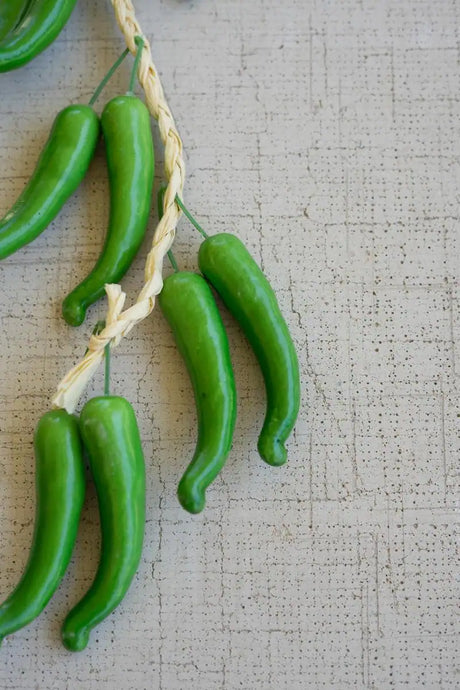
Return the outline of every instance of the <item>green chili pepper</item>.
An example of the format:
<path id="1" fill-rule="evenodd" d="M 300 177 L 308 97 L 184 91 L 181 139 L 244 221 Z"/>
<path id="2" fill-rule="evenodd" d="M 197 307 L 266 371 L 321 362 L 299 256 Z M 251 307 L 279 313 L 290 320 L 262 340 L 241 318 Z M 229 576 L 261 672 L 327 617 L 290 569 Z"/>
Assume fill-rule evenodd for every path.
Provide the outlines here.
<path id="1" fill-rule="evenodd" d="M 266 278 L 241 241 L 231 234 L 224 233 L 206 238 L 199 250 L 199 269 L 214 287 L 242 327 L 258 359 L 264 377 L 267 395 L 267 408 L 265 420 L 259 437 L 258 449 L 261 456 L 268 464 L 277 466 L 285 463 L 287 456 L 284 444 L 292 430 L 299 411 L 300 399 L 299 369 L 295 349 L 286 324 L 282 316 L 275 295 Z"/>
<path id="2" fill-rule="evenodd" d="M 9 0 L 2 0 L 2 4 L 15 6 L 20 12 L 15 15 L 17 20 L 0 42 L 0 72 L 4 72 L 18 68 L 28 62 L 52 43 L 58 35 L 68 20 L 77 0 L 33 0 L 27 3 Z M 10 8 L 5 9 L 5 16 L 10 16 Z"/>
<path id="3" fill-rule="evenodd" d="M 179 349 L 185 361 L 193 386 L 197 408 L 199 433 L 194 457 L 178 485 L 178 497 L 182 506 L 191 513 L 199 513 L 205 506 L 205 491 L 223 467 L 231 447 L 236 415 L 236 392 L 227 336 L 210 288 L 201 276 L 187 272 L 179 272 L 171 275 L 165 280 L 163 289 L 159 296 L 159 304 L 172 329 Z"/>
<path id="4" fill-rule="evenodd" d="M 35 527 L 31 552 L 23 576 L 13 592 L 0 607 L 0 641 L 7 635 L 27 625 L 41 613 L 59 584 L 69 563 L 75 540 L 85 492 L 85 477 L 77 419 L 62 409 L 46 413 L 38 423 L 35 435 L 36 475 L 36 510 Z"/>
<path id="5" fill-rule="evenodd" d="M 80 429 L 83 441 L 87 450 L 98 497 L 102 537 L 101 558 L 94 582 L 82 600 L 71 610 L 63 624 L 62 635 L 64 644 L 70 651 L 79 651 L 86 647 L 91 629 L 109 615 L 122 600 L 138 567 L 141 555 L 145 521 L 145 470 L 140 438 L 134 411 L 126 399 L 113 396 L 104 396 L 91 399 L 83 408 L 80 417 Z"/>
<path id="6" fill-rule="evenodd" d="M 37 237 L 55 217 L 65 202 L 76 189 L 84 177 L 94 153 L 99 133 L 99 118 L 91 107 L 84 105 L 71 105 L 58 113 L 51 132 L 31 179 L 11 210 L 0 221 L 0 259 L 5 258 Z"/>
<path id="7" fill-rule="evenodd" d="M 88 276 L 65 298 L 62 308 L 63 317 L 70 325 L 77 326 L 83 322 L 88 307 L 104 295 L 104 284 L 109 283 L 117 283 L 128 270 L 144 238 L 150 211 L 154 169 L 154 155 L 149 112 L 143 102 L 135 96 L 127 94 L 113 99 L 106 105 L 101 118 L 102 128 L 106 147 L 110 186 L 111 205 L 108 231 L 102 252 L 95 266 Z"/>
<path id="8" fill-rule="evenodd" d="M 31 0 L 4 0 L 0 4 L 0 41 L 12 31 L 18 24 L 21 20 L 24 12 L 26 11 Z"/>

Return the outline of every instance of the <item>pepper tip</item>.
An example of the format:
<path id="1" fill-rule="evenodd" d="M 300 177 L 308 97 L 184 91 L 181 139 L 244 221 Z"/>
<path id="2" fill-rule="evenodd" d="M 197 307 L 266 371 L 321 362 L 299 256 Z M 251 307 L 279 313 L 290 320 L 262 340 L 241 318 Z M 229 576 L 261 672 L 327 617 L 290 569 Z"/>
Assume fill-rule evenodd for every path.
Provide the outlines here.
<path id="1" fill-rule="evenodd" d="M 179 483 L 177 491 L 177 496 L 182 507 L 188 512 L 192 514 L 199 514 L 204 508 L 206 499 L 204 490 L 188 481 L 186 477 L 184 476 Z"/>
<path id="2" fill-rule="evenodd" d="M 73 652 L 84 650 L 89 642 L 89 630 L 86 628 L 77 629 L 73 630 L 68 628 L 65 622 L 62 631 L 62 640 L 66 649 Z"/>
<path id="3" fill-rule="evenodd" d="M 278 467 L 284 465 L 287 460 L 287 452 L 285 447 L 280 440 L 270 435 L 262 433 L 259 438 L 258 445 L 258 452 L 262 459 L 269 465 Z"/>
<path id="4" fill-rule="evenodd" d="M 72 298 L 72 293 L 70 293 L 64 300 L 62 304 L 62 315 L 65 321 L 70 325 L 75 327 L 80 325 L 84 322 L 86 314 L 86 307 L 79 301 Z"/>

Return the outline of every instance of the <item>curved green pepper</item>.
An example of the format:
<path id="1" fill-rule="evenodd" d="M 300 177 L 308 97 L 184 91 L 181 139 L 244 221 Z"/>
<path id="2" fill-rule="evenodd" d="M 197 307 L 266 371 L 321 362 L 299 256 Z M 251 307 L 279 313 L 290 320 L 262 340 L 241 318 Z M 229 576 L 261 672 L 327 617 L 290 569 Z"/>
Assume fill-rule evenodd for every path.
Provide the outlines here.
<path id="1" fill-rule="evenodd" d="M 71 105 L 58 113 L 49 137 L 33 174 L 26 187 L 14 205 L 0 222 L 0 259 L 5 258 L 37 237 L 56 216 L 66 201 L 76 189 L 84 177 L 94 153 L 99 133 L 99 120 L 94 110 L 87 105 Z"/>
<path id="2" fill-rule="evenodd" d="M 22 14 L 16 16 L 18 21 L 14 23 L 10 31 L 0 40 L 0 72 L 4 72 L 18 68 L 28 62 L 54 41 L 68 20 L 76 3 L 76 0 L 34 0 L 26 4 L 18 2 L 13 3 L 18 7 L 22 4 Z M 2 0 L 4 5 L 10 4 L 11 0 Z"/>
<path id="3" fill-rule="evenodd" d="M 159 296 L 159 304 L 172 329 L 179 349 L 185 361 L 193 386 L 197 410 L 199 433 L 194 455 L 178 486 L 178 497 L 182 506 L 191 513 L 199 513 L 205 506 L 205 491 L 223 467 L 231 447 L 236 415 L 236 392 L 228 341 L 221 318 L 211 291 L 205 280 L 197 274 L 186 272 L 179 272 L 171 275 L 165 280 L 163 289 Z"/>
<path id="4" fill-rule="evenodd" d="M 24 13 L 27 10 L 31 0 L 4 0 L 0 4 L 0 41 L 12 31 L 18 24 L 21 20 Z"/>
<path id="5" fill-rule="evenodd" d="M 93 583 L 83 599 L 70 611 L 62 626 L 62 638 L 65 646 L 72 651 L 79 651 L 85 648 L 89 640 L 90 631 L 113 611 L 123 598 L 137 569 L 141 555 L 145 521 L 145 468 L 140 438 L 134 411 L 126 399 L 113 396 L 91 398 L 83 408 L 80 417 L 80 432 L 89 457 L 89 462 L 98 495 L 102 540 L 100 563 Z"/>
<path id="6" fill-rule="evenodd" d="M 203 274 L 215 288 L 242 327 L 258 359 L 264 378 L 267 395 L 267 408 L 265 420 L 258 441 L 259 454 L 268 464 L 276 466 L 286 463 L 287 455 L 284 445 L 294 426 L 300 406 L 300 389 L 298 361 L 292 340 L 273 291 L 266 278 L 241 241 L 231 234 L 223 233 L 206 238 L 199 249 L 199 266 Z"/>
<path id="7" fill-rule="evenodd" d="M 105 243 L 98 261 L 91 272 L 64 300 L 62 308 L 64 319 L 71 325 L 76 326 L 81 324 L 84 320 L 87 308 L 104 295 L 104 284 L 118 282 L 129 268 L 144 238 L 150 211 L 154 169 L 154 155 L 149 112 L 143 102 L 135 96 L 127 94 L 113 99 L 105 106 L 101 119 L 102 128 L 106 146 L 111 198 L 109 225 Z"/>
<path id="8" fill-rule="evenodd" d="M 85 491 L 84 467 L 77 419 L 61 409 L 46 413 L 39 421 L 35 435 L 36 473 L 36 514 L 33 541 L 29 559 L 20 582 L 10 596 L 0 606 L 0 640 L 31 622 L 41 613 L 58 586 L 67 568 L 75 542 Z"/>

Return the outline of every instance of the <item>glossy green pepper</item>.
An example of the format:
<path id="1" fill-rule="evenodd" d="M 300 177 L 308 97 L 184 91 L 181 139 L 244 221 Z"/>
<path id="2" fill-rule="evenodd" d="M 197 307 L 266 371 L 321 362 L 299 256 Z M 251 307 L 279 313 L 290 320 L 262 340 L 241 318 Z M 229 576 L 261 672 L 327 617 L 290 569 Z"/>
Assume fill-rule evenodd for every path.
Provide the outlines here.
<path id="1" fill-rule="evenodd" d="M 12 31 L 20 22 L 24 13 L 27 9 L 31 1 L 32 0 L 3 0 L 0 4 L 0 41 Z"/>
<path id="2" fill-rule="evenodd" d="M 103 133 L 106 147 L 111 199 L 109 224 L 105 244 L 96 265 L 87 277 L 65 298 L 62 308 L 64 319 L 71 325 L 76 326 L 81 324 L 84 320 L 87 308 L 105 294 L 103 286 L 107 283 L 117 283 L 128 270 L 144 238 L 150 212 L 154 170 L 154 155 L 149 112 L 143 102 L 132 94 L 113 98 L 105 107 L 101 119 Z"/>
<path id="3" fill-rule="evenodd" d="M 10 29 L 0 41 L 0 72 L 4 72 L 18 68 L 28 62 L 47 47 L 57 37 L 69 18 L 77 0 L 34 0 L 25 3 L 14 0 L 2 0 L 2 4 L 14 6 L 14 11 L 9 7 L 2 10 L 2 14 L 11 18 L 15 14 L 16 20 L 12 25 L 10 19 Z"/>
<path id="4" fill-rule="evenodd" d="M 163 289 L 159 296 L 159 304 L 172 329 L 177 345 L 184 359 L 193 385 L 198 417 L 198 439 L 194 455 L 178 486 L 178 497 L 182 506 L 191 513 L 199 513 L 205 506 L 205 491 L 223 467 L 231 447 L 236 415 L 236 392 L 227 336 L 218 310 L 211 291 L 205 280 L 197 274 L 186 272 L 178 272 L 171 275 L 165 280 Z"/>
<path id="5" fill-rule="evenodd" d="M 65 646 L 72 651 L 79 651 L 85 648 L 89 640 L 90 631 L 113 611 L 123 598 L 136 572 L 141 556 L 145 522 L 145 468 L 140 438 L 134 411 L 126 399 L 113 396 L 104 396 L 90 399 L 83 408 L 80 417 L 80 432 L 89 457 L 89 463 L 96 487 L 99 505 L 102 540 L 100 563 L 93 583 L 84 597 L 70 612 L 64 622 L 62 630 L 62 638 Z"/>
<path id="6" fill-rule="evenodd" d="M 199 249 L 199 267 L 203 274 L 214 287 L 242 327 L 258 359 L 264 378 L 267 395 L 267 408 L 265 420 L 258 441 L 259 454 L 268 464 L 276 466 L 284 464 L 287 458 L 284 444 L 293 429 L 300 407 L 300 387 L 298 362 L 294 346 L 285 321 L 280 311 L 276 297 L 268 281 L 241 241 L 234 235 L 223 233 L 206 238 Z"/>
<path id="7" fill-rule="evenodd" d="M 31 622 L 41 613 L 58 586 L 67 568 L 75 542 L 85 491 L 84 466 L 77 419 L 61 409 L 46 413 L 39 421 L 35 435 L 36 473 L 36 512 L 33 542 L 28 562 L 20 582 L 12 593 L 0 607 L 0 640 Z"/>
<path id="8" fill-rule="evenodd" d="M 34 172 L 26 187 L 14 205 L 0 222 L 0 259 L 5 258 L 37 237 L 56 216 L 66 201 L 76 189 L 82 180 L 93 156 L 99 134 L 99 120 L 94 110 L 87 105 L 71 105 L 58 113 L 48 140 L 44 148 Z"/>

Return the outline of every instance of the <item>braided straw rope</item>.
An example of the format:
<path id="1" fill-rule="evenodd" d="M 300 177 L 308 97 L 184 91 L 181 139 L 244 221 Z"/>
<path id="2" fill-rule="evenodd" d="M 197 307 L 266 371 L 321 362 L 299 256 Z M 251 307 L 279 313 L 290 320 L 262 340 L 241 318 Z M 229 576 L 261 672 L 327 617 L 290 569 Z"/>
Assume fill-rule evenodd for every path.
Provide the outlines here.
<path id="1" fill-rule="evenodd" d="M 134 56 L 138 50 L 134 38 L 139 35 L 145 40 L 138 71 L 139 81 L 145 93 L 147 105 L 152 116 L 158 120 L 160 135 L 165 148 L 165 171 L 168 184 L 164 197 L 164 214 L 155 231 L 152 247 L 146 259 L 145 274 L 145 283 L 134 305 L 123 311 L 126 296 L 119 285 L 105 285 L 108 302 L 108 307 L 105 327 L 99 334 L 91 336 L 87 352 L 81 361 L 71 369 L 58 385 L 57 392 L 52 401 L 53 407 L 64 408 L 69 412 L 73 412 L 83 391 L 104 357 L 104 348 L 109 343 L 111 348 L 117 346 L 122 338 L 138 323 L 150 314 L 155 304 L 155 296 L 159 294 L 163 286 L 162 271 L 164 258 L 173 242 L 176 228 L 181 212 L 175 201 L 176 194 L 181 199 L 185 176 L 185 169 L 182 153 L 182 143 L 166 100 L 160 80 L 152 60 L 150 46 L 137 21 L 131 0 L 111 0 L 119 27 L 124 35 L 127 46 Z"/>

